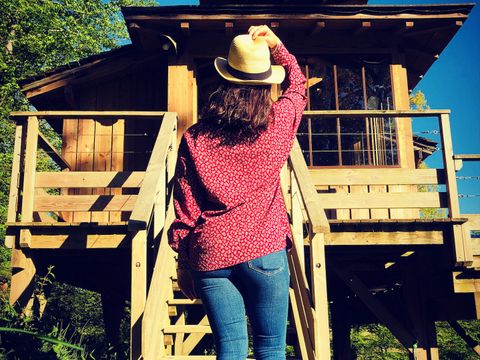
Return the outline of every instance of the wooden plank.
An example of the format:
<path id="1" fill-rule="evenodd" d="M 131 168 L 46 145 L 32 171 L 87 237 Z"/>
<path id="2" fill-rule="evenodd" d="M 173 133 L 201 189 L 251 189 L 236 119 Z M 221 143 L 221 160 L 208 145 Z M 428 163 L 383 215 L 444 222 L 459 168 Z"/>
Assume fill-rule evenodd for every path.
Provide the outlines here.
<path id="1" fill-rule="evenodd" d="M 117 118 L 120 117 L 138 117 L 139 119 L 149 117 L 157 118 L 161 117 L 166 113 L 163 111 L 80 111 L 74 110 L 76 111 L 16 111 L 9 113 L 13 117 L 27 117 L 31 116 L 44 117 L 57 117 L 80 118 L 86 118 L 111 117 Z"/>
<path id="2" fill-rule="evenodd" d="M 185 340 L 183 344 L 182 351 L 183 355 L 188 355 L 192 352 L 195 347 L 203 338 L 205 334 L 201 333 L 191 333 Z M 205 315 L 200 321 L 197 325 L 204 326 L 209 325 L 208 317 Z"/>
<path id="3" fill-rule="evenodd" d="M 70 169 L 76 170 L 77 147 L 78 143 L 77 133 L 78 131 L 78 119 L 63 119 L 62 142 L 62 156 L 65 160 L 70 166 Z M 73 221 L 74 217 L 73 212 L 63 212 L 61 217 L 68 221 Z M 71 189 L 61 188 L 60 191 L 61 195 L 65 195 L 69 194 L 71 195 L 76 194 L 76 189 Z"/>
<path id="4" fill-rule="evenodd" d="M 324 234 L 315 234 L 310 243 L 310 257 L 312 290 L 311 290 L 314 309 L 314 341 L 315 359 L 330 359 L 330 340 L 329 315 L 327 285 L 326 271 Z"/>
<path id="5" fill-rule="evenodd" d="M 40 132 L 39 133 L 39 144 L 38 142 L 39 147 L 45 151 L 57 165 L 59 165 L 62 170 L 66 169 L 70 169 L 70 165 L 62 156 L 50 143 L 46 137 Z"/>
<path id="6" fill-rule="evenodd" d="M 451 110 L 419 110 L 397 109 L 395 110 L 307 110 L 303 112 L 303 117 L 313 116 L 322 118 L 324 117 L 329 118 L 333 121 L 336 120 L 332 117 L 373 117 L 404 117 L 408 118 L 413 117 L 427 117 L 438 116 L 444 114 L 450 114 Z M 406 84 L 401 85 L 396 85 L 402 87 Z"/>
<path id="7" fill-rule="evenodd" d="M 290 288 L 289 293 L 292 311 L 293 316 L 297 335 L 297 339 L 300 350 L 300 354 L 302 359 L 310 360 L 314 360 L 313 346 L 310 341 L 310 337 L 308 335 L 308 330 L 306 326 L 305 322 L 300 313 L 301 309 L 297 301 L 296 296 L 294 289 Z"/>
<path id="8" fill-rule="evenodd" d="M 480 214 L 462 214 L 459 216 L 463 217 L 468 218 L 468 222 L 471 230 L 480 230 Z"/>
<path id="9" fill-rule="evenodd" d="M 352 208 L 351 211 L 351 218 L 354 219 L 369 219 L 370 217 L 370 212 L 368 208 L 362 208 L 358 209 L 356 208 Z M 351 185 L 353 186 L 350 186 L 350 194 L 367 194 L 368 192 L 368 186 L 355 185 Z"/>
<path id="10" fill-rule="evenodd" d="M 382 219 L 389 218 L 389 212 L 388 208 L 385 208 L 381 209 L 370 209 L 370 214 L 372 219 Z M 371 193 L 386 193 L 387 191 L 387 186 L 383 185 L 370 185 L 368 186 L 370 194 Z"/>
<path id="11" fill-rule="evenodd" d="M 11 261 L 12 273 L 11 280 L 9 301 L 11 305 L 17 304 L 22 307 L 25 306 L 33 293 L 34 284 L 34 280 L 36 272 L 36 268 L 32 258 L 21 249 L 15 248 L 15 243 L 12 252 Z"/>
<path id="12" fill-rule="evenodd" d="M 137 195 L 56 195 L 47 195 L 43 196 L 37 196 L 35 199 L 34 211 L 108 211 L 131 211 L 134 207 L 137 200 Z M 85 221 L 90 222 L 90 218 L 86 219 L 87 220 L 77 219 L 73 222 L 81 222 Z"/>
<path id="13" fill-rule="evenodd" d="M 340 15 L 330 15 L 326 16 L 321 12 L 313 12 L 306 14 L 288 14 L 288 20 L 315 20 L 320 17 L 327 20 L 373 20 L 371 21 L 390 19 L 406 20 L 425 19 L 444 19 L 449 20 L 462 19 L 466 19 L 466 15 L 458 12 L 443 14 L 431 14 L 429 15 L 423 14 L 401 13 L 393 15 L 374 15 L 370 14 Z M 216 14 L 195 14 L 187 13 L 173 14 L 169 13 L 159 14 L 141 14 L 128 16 L 128 21 L 136 21 L 155 20 L 159 21 L 164 20 L 172 21 L 187 20 L 193 21 L 194 20 L 202 21 L 209 20 L 216 20 L 221 21 L 227 19 L 242 21 L 250 21 L 252 20 L 265 21 L 265 19 L 278 19 L 280 14 L 273 12 L 262 12 L 262 14 L 224 14 L 220 17 Z"/>
<path id="14" fill-rule="evenodd" d="M 293 236 L 296 239 L 295 244 L 299 260 L 302 267 L 305 268 L 305 256 L 303 238 L 304 238 L 303 231 L 303 215 L 301 205 L 302 200 L 298 185 L 293 172 L 294 171 L 290 172 L 291 178 L 291 221 L 292 225 L 291 227 Z"/>
<path id="15" fill-rule="evenodd" d="M 296 138 L 290 155 L 289 162 L 294 173 L 308 217 L 308 221 L 311 227 L 311 232 L 321 232 L 325 233 L 329 232 L 329 225 L 322 202 L 318 203 L 315 197 L 316 191 L 310 180 L 308 169 L 301 151 L 301 149 L 297 139 Z"/>
<path id="16" fill-rule="evenodd" d="M 453 157 L 455 159 L 460 159 L 466 161 L 476 161 L 480 160 L 480 154 L 454 154 Z"/>
<path id="17" fill-rule="evenodd" d="M 411 193 L 391 192 L 389 193 L 320 193 L 316 196 L 319 203 L 326 209 L 345 209 L 349 208 L 354 209 L 364 208 L 368 205 L 368 208 L 430 208 L 428 207 L 438 208 L 447 207 L 447 196 L 445 193 L 427 192 Z"/>
<path id="18" fill-rule="evenodd" d="M 103 172 L 111 169 L 111 161 L 112 123 L 112 119 L 103 119 L 101 120 L 96 120 L 94 124 L 95 128 L 94 148 L 93 159 L 93 172 Z M 109 213 L 104 211 L 102 212 L 92 212 L 91 217 L 91 222 L 105 221 L 109 221 Z M 109 190 L 104 187 L 100 187 L 92 189 L 92 194 L 103 195 L 109 195 Z"/>
<path id="19" fill-rule="evenodd" d="M 129 240 L 130 238 L 128 234 L 90 234 L 78 231 L 70 234 L 58 234 L 38 235 L 32 234 L 31 244 L 30 248 L 41 249 L 109 249 L 129 246 L 130 244 Z"/>
<path id="20" fill-rule="evenodd" d="M 201 299 L 192 299 L 194 300 L 188 299 L 170 299 L 166 302 L 170 305 L 201 305 L 202 303 Z"/>
<path id="21" fill-rule="evenodd" d="M 110 171 L 115 171 L 122 172 L 124 168 L 124 153 L 125 131 L 125 119 L 117 119 L 113 122 L 112 135 L 111 158 L 111 166 Z M 122 217 L 122 212 L 110 212 L 110 221 L 120 221 Z M 121 195 L 123 190 L 119 189 L 110 189 L 110 195 Z M 140 187 L 144 176 L 144 172 L 141 173 L 142 180 L 136 185 L 132 187 Z M 127 187 L 126 184 L 121 187 Z"/>
<path id="22" fill-rule="evenodd" d="M 173 114 L 166 114 L 164 118 L 151 155 L 149 163 L 147 167 L 146 174 L 138 195 L 138 201 L 133 210 L 129 220 L 129 230 L 143 229 L 147 228 L 147 224 L 150 219 L 157 194 L 162 183 L 159 179 L 163 176 L 166 168 L 166 162 L 171 135 L 176 125 L 176 116 Z"/>
<path id="23" fill-rule="evenodd" d="M 453 148 L 450 130 L 450 123 L 449 114 L 441 114 L 439 117 L 439 123 L 441 135 L 443 151 L 442 152 L 444 165 L 446 172 L 446 185 L 448 198 L 449 218 L 455 218 L 460 216 L 460 212 L 456 179 L 455 167 L 453 157 Z M 473 256 L 470 241 L 470 236 L 464 238 L 461 226 L 457 225 L 454 225 L 453 233 L 454 239 L 454 245 L 455 257 L 457 265 L 467 265 L 473 263 Z"/>
<path id="24" fill-rule="evenodd" d="M 92 171 L 93 169 L 93 161 L 95 137 L 95 121 L 92 119 L 78 119 L 77 144 L 77 154 L 75 170 Z M 76 211 L 73 216 L 73 221 L 91 221 L 91 212 L 84 212 Z M 76 194 L 83 195 L 91 195 L 93 190 L 81 188 L 76 190 Z"/>
<path id="25" fill-rule="evenodd" d="M 172 111 L 178 114 L 178 126 L 177 138 L 178 142 L 186 129 L 196 122 L 197 112 L 197 95 L 196 97 L 197 86 L 193 66 L 188 59 L 176 58 L 172 58 L 169 60 L 168 71 L 168 103 L 167 105 L 168 111 Z"/>
<path id="26" fill-rule="evenodd" d="M 140 171 L 107 171 L 103 172 L 85 171 L 73 171 L 69 172 L 37 172 L 35 179 L 35 188 L 67 188 L 71 187 L 80 188 L 104 187 L 125 188 L 139 188 L 141 185 L 146 172 Z"/>
<path id="27" fill-rule="evenodd" d="M 147 234 L 146 230 L 139 230 L 133 234 L 132 242 L 131 271 L 131 307 L 130 336 L 130 360 L 142 359 L 143 342 L 142 325 L 145 306 L 147 295 Z"/>
<path id="28" fill-rule="evenodd" d="M 29 222 L 33 220 L 34 203 L 35 191 L 34 187 L 35 181 L 36 163 L 39 126 L 38 118 L 33 116 L 28 118 L 27 123 L 25 152 L 24 169 L 22 196 L 22 205 L 21 222 Z M 29 247 L 31 238 L 30 232 L 27 228 L 20 231 L 20 246 L 25 247 Z"/>
<path id="29" fill-rule="evenodd" d="M 416 185 L 445 184 L 445 173 L 443 169 L 405 169 L 401 168 L 361 169 L 329 169 L 309 169 L 310 179 L 315 186 L 340 185 L 398 185 L 407 184 Z"/>
<path id="30" fill-rule="evenodd" d="M 14 142 L 14 146 L 12 158 L 12 170 L 10 182 L 9 197 L 7 216 L 7 222 L 14 222 L 17 220 L 18 202 L 20 179 L 20 168 L 22 145 L 22 137 L 25 132 L 25 124 L 20 121 L 16 123 Z M 6 228 L 5 245 L 8 248 L 13 248 L 15 241 L 15 233 Z"/>
<path id="31" fill-rule="evenodd" d="M 412 111 L 410 109 L 406 60 L 404 54 L 393 54 L 393 63 L 390 67 L 392 86 L 392 94 L 394 106 L 396 112 L 400 111 L 404 114 Z M 401 168 L 410 169 L 416 169 L 413 142 L 412 122 L 410 118 L 403 119 L 399 119 L 399 115 L 393 115 L 397 118 L 395 120 L 396 128 L 396 142 L 399 164 Z M 395 209 L 394 206 L 389 206 L 390 210 L 390 214 L 392 218 L 419 218 L 418 209 Z M 417 191 L 415 186 L 392 185 L 388 187 L 388 191 L 409 192 Z M 414 116 L 412 113 L 410 117 Z"/>
<path id="32" fill-rule="evenodd" d="M 143 338 L 142 352 L 145 359 L 152 359 L 167 355 L 167 353 L 163 339 L 163 329 L 170 322 L 169 315 L 170 302 L 173 296 L 172 283 L 172 274 L 175 270 L 175 253 L 168 244 L 168 239 L 167 232 L 163 231 L 158 251 L 156 257 L 145 306 L 144 317 L 142 326 Z M 173 208 L 173 196 L 169 195 L 169 203 L 165 225 L 169 227 L 175 216 Z"/>
<path id="33" fill-rule="evenodd" d="M 210 326 L 202 325 L 170 325 L 165 327 L 164 332 L 165 333 L 169 334 L 178 333 L 212 333 L 211 327 Z"/>
<path id="34" fill-rule="evenodd" d="M 350 245 L 354 246 L 381 245 L 444 245 L 444 235 L 443 231 L 422 231 L 372 232 L 366 231 L 364 232 L 332 232 L 328 234 L 325 234 L 325 245 L 332 246 L 341 246 Z"/>

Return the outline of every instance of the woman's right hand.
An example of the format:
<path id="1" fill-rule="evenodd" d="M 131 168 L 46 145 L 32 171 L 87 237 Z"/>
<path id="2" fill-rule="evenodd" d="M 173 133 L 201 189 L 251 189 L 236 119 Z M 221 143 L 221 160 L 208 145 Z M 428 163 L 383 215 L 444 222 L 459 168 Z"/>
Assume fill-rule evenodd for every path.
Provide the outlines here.
<path id="1" fill-rule="evenodd" d="M 190 271 L 185 269 L 177 269 L 177 282 L 180 289 L 185 296 L 191 300 L 197 298 L 196 292 L 195 291 L 193 278 Z"/>
<path id="2" fill-rule="evenodd" d="M 273 49 L 274 48 L 281 42 L 277 35 L 266 25 L 261 25 L 259 26 L 250 26 L 249 30 L 248 31 L 249 34 L 252 38 L 254 41 L 257 37 L 261 37 L 265 39 L 269 47 L 269 48 Z"/>

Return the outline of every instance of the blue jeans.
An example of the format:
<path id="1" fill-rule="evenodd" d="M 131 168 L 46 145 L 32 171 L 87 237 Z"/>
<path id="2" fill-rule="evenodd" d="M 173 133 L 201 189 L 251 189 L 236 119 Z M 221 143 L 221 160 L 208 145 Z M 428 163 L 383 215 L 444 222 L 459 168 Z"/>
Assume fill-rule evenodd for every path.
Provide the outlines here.
<path id="1" fill-rule="evenodd" d="M 248 315 L 252 329 L 254 353 L 257 360 L 285 360 L 286 330 L 289 299 L 289 274 L 286 250 L 282 250 L 226 268 L 206 272 L 192 271 L 197 294 L 202 300 L 213 332 L 218 360 L 245 360 L 248 352 L 248 340 L 246 314 Z"/>

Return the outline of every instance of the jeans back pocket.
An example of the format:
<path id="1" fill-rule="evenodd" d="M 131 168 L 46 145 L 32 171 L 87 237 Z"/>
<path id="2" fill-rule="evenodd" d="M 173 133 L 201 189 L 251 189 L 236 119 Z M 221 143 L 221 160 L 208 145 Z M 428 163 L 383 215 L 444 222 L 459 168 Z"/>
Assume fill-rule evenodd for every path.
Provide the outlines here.
<path id="1" fill-rule="evenodd" d="M 275 275 L 285 269 L 286 263 L 286 256 L 285 249 L 268 254 L 258 258 L 253 259 L 248 261 L 248 267 L 253 270 L 269 276 Z"/>

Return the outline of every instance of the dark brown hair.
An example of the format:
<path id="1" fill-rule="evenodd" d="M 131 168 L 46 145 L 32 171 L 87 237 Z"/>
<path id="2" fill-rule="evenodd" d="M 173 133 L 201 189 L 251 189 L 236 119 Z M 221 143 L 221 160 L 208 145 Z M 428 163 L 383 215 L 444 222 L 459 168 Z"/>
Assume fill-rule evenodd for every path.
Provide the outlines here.
<path id="1" fill-rule="evenodd" d="M 268 127 L 269 119 L 269 112 L 272 104 L 271 95 L 271 85 L 251 85 L 235 84 L 223 80 L 218 88 L 210 95 L 209 100 L 203 108 L 199 116 L 199 122 L 207 125 L 208 131 L 210 136 L 222 138 L 222 144 L 235 144 L 253 141 Z"/>

